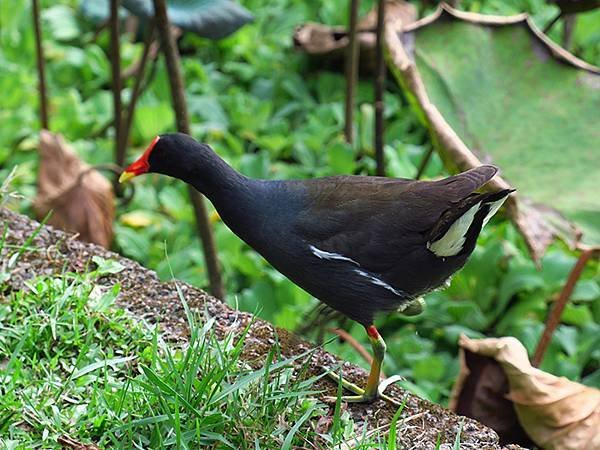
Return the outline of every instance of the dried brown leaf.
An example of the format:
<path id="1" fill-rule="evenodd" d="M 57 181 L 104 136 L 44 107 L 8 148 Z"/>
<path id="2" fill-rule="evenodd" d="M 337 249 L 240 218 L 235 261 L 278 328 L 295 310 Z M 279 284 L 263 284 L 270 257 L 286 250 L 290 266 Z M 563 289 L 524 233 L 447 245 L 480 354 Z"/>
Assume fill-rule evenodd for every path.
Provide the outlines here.
<path id="1" fill-rule="evenodd" d="M 492 358 L 461 349 L 460 355 L 461 363 L 461 371 L 454 386 L 449 407 L 458 414 L 473 418 L 495 430 L 499 436 L 501 444 L 517 444 L 527 447 L 531 447 L 533 443 L 520 424 L 515 410 L 511 401 L 505 397 L 509 390 L 508 380 L 498 362 Z"/>
<path id="2" fill-rule="evenodd" d="M 293 38 L 295 48 L 310 55 L 314 55 L 323 58 L 333 64 L 342 64 L 349 40 L 346 28 L 342 26 L 331 26 L 315 23 L 307 23 L 299 27 L 295 32 Z M 375 55 L 376 37 L 375 32 L 377 17 L 377 10 L 375 6 L 358 24 L 358 30 L 357 37 L 360 55 L 361 69 L 367 72 L 373 72 L 375 65 Z M 398 21 L 404 24 L 409 24 L 417 20 L 417 11 L 413 4 L 399 0 L 387 0 L 386 5 L 386 20 Z"/>
<path id="3" fill-rule="evenodd" d="M 461 350 L 461 370 L 452 395 L 452 406 L 457 407 L 460 403 L 470 372 L 465 355 L 472 354 L 494 361 L 507 378 L 509 388 L 504 398 L 511 401 L 522 426 L 535 443 L 542 448 L 552 450 L 600 450 L 600 390 L 571 381 L 563 377 L 558 377 L 531 366 L 525 347 L 516 338 L 508 337 L 473 340 L 461 335 L 459 343 Z"/>
<path id="4" fill-rule="evenodd" d="M 77 233 L 82 240 L 109 247 L 113 233 L 112 225 L 115 214 L 114 207 L 114 196 L 111 184 L 104 176 L 79 159 L 75 153 L 65 142 L 61 136 L 42 130 L 40 136 L 40 165 L 38 179 L 38 194 L 34 202 L 34 208 L 38 217 L 44 217 L 49 211 L 53 211 L 48 223 L 64 230 Z"/>

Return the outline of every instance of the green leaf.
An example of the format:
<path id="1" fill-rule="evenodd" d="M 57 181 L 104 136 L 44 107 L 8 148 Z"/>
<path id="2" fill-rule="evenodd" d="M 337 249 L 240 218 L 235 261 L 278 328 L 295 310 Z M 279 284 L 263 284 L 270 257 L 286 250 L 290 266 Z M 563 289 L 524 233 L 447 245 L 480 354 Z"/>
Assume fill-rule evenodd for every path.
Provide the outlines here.
<path id="1" fill-rule="evenodd" d="M 600 102 L 600 74 L 557 58 L 544 42 L 531 30 L 526 21 L 494 26 L 485 25 L 484 19 L 463 20 L 444 10 L 439 18 L 427 23 L 413 31 L 414 59 L 429 100 L 469 149 L 502 168 L 502 176 L 517 188 L 519 195 L 558 210 L 583 230 L 583 242 L 592 245 L 600 245 L 600 197 L 597 192 L 597 182 L 600 178 L 600 165 L 598 161 L 598 106 Z M 556 214 L 545 214 L 548 223 L 560 220 Z M 451 158 L 452 149 L 443 146 L 442 150 Z M 414 103 L 421 113 L 425 108 Z"/>
<path id="2" fill-rule="evenodd" d="M 569 254 L 563 252 L 553 251 L 545 255 L 542 261 L 542 267 L 540 273 L 544 281 L 545 285 L 551 288 L 561 288 L 566 281 L 569 274 L 576 262 L 576 258 Z"/>
<path id="3" fill-rule="evenodd" d="M 460 450 L 461 446 L 461 435 L 464 424 L 464 418 L 462 418 L 455 438 L 454 444 L 452 449 L 455 450 Z"/>
<path id="4" fill-rule="evenodd" d="M 94 298 L 90 295 L 89 305 L 92 311 L 100 312 L 104 312 L 112 306 L 117 298 L 120 291 L 120 284 L 115 284 L 109 291 L 104 293 L 98 298 Z M 92 289 L 92 294 L 94 291 Z"/>
<path id="5" fill-rule="evenodd" d="M 408 396 L 405 396 L 401 404 L 396 412 L 393 417 L 390 423 L 390 428 L 387 445 L 387 450 L 396 450 L 397 446 L 397 434 L 398 422 L 403 411 L 405 407 Z"/>
<path id="6" fill-rule="evenodd" d="M 233 33 L 245 24 L 253 20 L 252 14 L 242 6 L 230 0 L 168 0 L 167 5 L 168 15 L 171 22 L 184 30 L 193 32 L 203 37 L 214 39 L 221 39 Z M 152 0 L 123 0 L 122 5 L 135 15 L 147 19 L 154 16 L 154 9 Z"/>
<path id="7" fill-rule="evenodd" d="M 43 24 L 49 31 L 54 39 L 61 41 L 69 41 L 77 38 L 80 34 L 80 30 L 73 10 L 67 6 L 63 5 L 56 5 L 42 11 Z"/>
<path id="8" fill-rule="evenodd" d="M 133 360 L 137 358 L 137 356 L 129 356 L 127 357 L 120 357 L 99 361 L 88 365 L 78 370 L 73 374 L 72 379 L 74 380 L 90 373 L 98 369 L 103 368 L 109 366 L 114 369 L 114 366 Z"/>
<path id="9" fill-rule="evenodd" d="M 104 23 L 110 18 L 110 0 L 82 0 L 80 7 L 81 13 L 89 20 L 96 24 Z M 128 17 L 129 13 L 120 5 L 118 12 L 119 18 L 122 20 Z"/>
<path id="10" fill-rule="evenodd" d="M 413 373 L 413 377 L 417 380 L 427 380 L 435 382 L 443 378 L 447 364 L 443 357 L 433 354 L 424 357 L 415 362 L 412 367 Z"/>
<path id="11" fill-rule="evenodd" d="M 576 285 L 574 290 L 571 296 L 571 301 L 583 301 L 587 302 L 598 301 L 600 298 L 600 287 L 597 281 L 593 280 L 579 280 Z"/>
<path id="12" fill-rule="evenodd" d="M 229 120 L 226 113 L 217 98 L 213 96 L 201 95 L 188 95 L 188 104 L 190 113 L 200 118 L 203 122 L 200 124 L 204 130 L 217 130 L 224 131 L 228 129 L 229 125 Z"/>
<path id="13" fill-rule="evenodd" d="M 301 417 L 295 421 L 294 425 L 292 426 L 285 439 L 282 445 L 282 450 L 288 450 L 292 448 L 293 439 L 296 434 L 301 426 L 310 418 L 317 408 L 317 405 L 314 404 L 309 407 Z"/>
<path id="14" fill-rule="evenodd" d="M 157 135 L 170 130 L 173 126 L 174 122 L 174 113 L 169 103 L 140 104 L 135 109 L 134 124 L 135 139 L 139 142 L 149 142 Z"/>
<path id="15" fill-rule="evenodd" d="M 570 356 L 575 354 L 577 351 L 578 337 L 578 333 L 577 328 L 569 326 L 562 325 L 557 328 L 554 334 L 553 338 L 557 340 L 566 353 Z"/>
<path id="16" fill-rule="evenodd" d="M 92 261 L 98 266 L 97 271 L 98 275 L 115 274 L 120 272 L 126 268 L 117 261 L 109 259 L 108 260 L 96 255 L 92 257 Z"/>
<path id="17" fill-rule="evenodd" d="M 345 142 L 337 141 L 329 146 L 327 153 L 328 155 L 328 164 L 333 174 L 345 174 L 347 175 L 352 174 L 355 168 L 355 156 L 351 146 Z"/>
<path id="18" fill-rule="evenodd" d="M 261 151 L 257 153 L 248 153 L 243 155 L 240 160 L 239 169 L 244 175 L 254 178 L 264 179 L 269 178 L 270 160 L 268 152 L 264 151 Z"/>
<path id="19" fill-rule="evenodd" d="M 598 369 L 593 372 L 587 375 L 582 379 L 582 383 L 588 386 L 596 387 L 600 386 L 600 369 Z"/>
<path id="20" fill-rule="evenodd" d="M 512 266 L 509 272 L 502 280 L 498 293 L 498 298 L 494 310 L 493 317 L 497 317 L 502 314 L 513 296 L 521 292 L 530 292 L 535 289 L 544 287 L 544 282 L 542 278 L 532 267 L 519 265 Z"/>
<path id="21" fill-rule="evenodd" d="M 158 194 L 161 206 L 168 213 L 175 219 L 180 220 L 184 220 L 191 219 L 191 210 L 188 198 L 186 196 L 183 191 L 176 186 L 170 185 L 160 190 L 159 194 Z"/>
<path id="22" fill-rule="evenodd" d="M 576 305 L 568 303 L 565 308 L 561 317 L 561 321 L 566 324 L 574 325 L 579 326 L 583 326 L 589 323 L 593 323 L 593 316 L 588 305 Z"/>
<path id="23" fill-rule="evenodd" d="M 384 151 L 387 164 L 386 167 L 387 174 L 391 177 L 402 178 L 411 178 L 415 176 L 417 169 L 412 163 L 406 151 L 405 147 L 401 145 L 395 148 L 385 144 Z"/>
<path id="24" fill-rule="evenodd" d="M 407 380 L 404 380 L 397 383 L 399 386 L 417 396 L 427 400 L 431 400 L 431 393 L 426 390 L 424 386 L 418 385 L 414 383 Z"/>

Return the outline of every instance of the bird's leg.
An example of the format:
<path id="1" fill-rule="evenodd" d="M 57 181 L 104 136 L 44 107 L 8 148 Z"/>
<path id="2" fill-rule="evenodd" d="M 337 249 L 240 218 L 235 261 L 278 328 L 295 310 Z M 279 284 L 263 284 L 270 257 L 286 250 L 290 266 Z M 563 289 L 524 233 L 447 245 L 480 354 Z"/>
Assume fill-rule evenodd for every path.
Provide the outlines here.
<path id="1" fill-rule="evenodd" d="M 348 381 L 331 372 L 329 374 L 332 378 L 341 383 L 343 387 L 357 394 L 354 396 L 343 396 L 340 400 L 348 402 L 369 402 L 374 400 L 378 397 L 395 404 L 398 403 L 389 397 L 378 392 L 382 364 L 386 350 L 386 344 L 374 325 L 370 325 L 366 330 L 373 349 L 373 358 L 370 371 L 365 389 L 362 389 L 355 384 Z"/>
<path id="2" fill-rule="evenodd" d="M 364 392 L 365 400 L 374 400 L 378 395 L 378 389 L 382 365 L 386 350 L 386 344 L 374 325 L 372 325 L 366 328 L 367 333 L 372 346 L 373 354 L 373 358 L 370 371 Z"/>

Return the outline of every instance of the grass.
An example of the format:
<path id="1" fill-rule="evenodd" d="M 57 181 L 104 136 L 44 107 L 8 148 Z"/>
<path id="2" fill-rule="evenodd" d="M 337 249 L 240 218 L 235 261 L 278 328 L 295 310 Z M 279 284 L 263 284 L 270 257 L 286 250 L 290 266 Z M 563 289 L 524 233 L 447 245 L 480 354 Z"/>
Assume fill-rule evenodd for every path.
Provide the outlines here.
<path id="1" fill-rule="evenodd" d="M 59 448 L 66 442 L 92 443 L 101 447 L 118 448 L 197 448 L 203 446 L 218 448 L 296 448 L 310 442 L 320 442 L 328 446 L 351 439 L 361 446 L 376 443 L 354 434 L 354 426 L 347 413 L 341 413 L 339 401 L 331 418 L 335 426 L 325 432 L 316 430 L 310 419 L 327 415 L 328 407 L 315 398 L 314 382 L 319 378 L 307 376 L 310 352 L 290 358 L 282 358 L 277 344 L 273 345 L 263 366 L 256 370 L 241 358 L 249 324 L 238 336 L 231 332 L 222 340 L 216 336 L 214 319 L 192 313 L 180 291 L 180 299 L 185 308 L 190 334 L 186 344 L 163 341 L 159 328 L 133 319 L 114 304 L 120 289 L 118 283 L 108 288 L 98 281 L 123 269 L 117 262 L 94 257 L 95 266 L 84 274 L 66 273 L 56 276 L 42 276 L 28 282 L 23 290 L 13 291 L 3 284 L 0 302 L 0 449 Z M 25 251 L 31 250 L 30 239 L 7 259 L 14 261 Z"/>
<path id="2" fill-rule="evenodd" d="M 303 425 L 311 416 L 324 414 L 324 406 L 310 397 L 313 380 L 293 371 L 293 359 L 279 359 L 277 346 L 272 349 L 265 368 L 254 370 L 240 359 L 246 329 L 236 341 L 232 335 L 220 341 L 213 331 L 214 319 L 201 322 L 189 310 L 190 339 L 185 346 L 163 341 L 157 328 L 132 320 L 124 311 L 113 307 L 120 286 L 104 289 L 96 281 L 104 274 L 97 270 L 84 275 L 68 273 L 55 277 L 41 277 L 29 283 L 26 289 L 11 293 L 0 302 L 1 335 L 0 350 L 3 372 L 0 382 L 0 446 L 11 448 L 61 448 L 59 442 L 67 438 L 117 448 L 159 448 L 216 445 L 228 448 L 290 448 L 307 438 L 308 431 Z"/>
<path id="3" fill-rule="evenodd" d="M 240 332 L 218 337 L 214 318 L 191 311 L 178 285 L 177 291 L 187 319 L 189 336 L 186 342 L 167 342 L 161 336 L 159 328 L 133 318 L 115 304 L 121 285 L 107 286 L 104 277 L 117 274 L 125 268 L 118 262 L 94 255 L 86 272 L 37 277 L 28 281 L 22 289 L 12 289 L 9 281 L 20 257 L 27 252 L 39 252 L 32 242 L 43 227 L 43 223 L 19 245 L 7 242 L 9 224 L 5 224 L 0 239 L 0 369 L 0 449 L 60 448 L 76 445 L 98 446 L 102 448 L 172 448 L 294 449 L 307 444 L 321 448 L 396 448 L 399 422 L 405 403 L 398 410 L 388 427 L 367 430 L 367 422 L 357 431 L 348 411 L 341 407 L 342 386 L 338 385 L 338 398 L 332 410 L 316 398 L 315 381 L 327 375 L 309 376 L 308 365 L 314 349 L 290 358 L 282 357 L 277 339 L 258 369 L 246 362 L 242 354 L 251 322 Z M 10 182 L 0 186 L 0 200 L 14 196 L 10 191 Z M 314 419 L 324 419 L 325 427 Z M 234 322 L 230 329 L 240 329 Z"/>

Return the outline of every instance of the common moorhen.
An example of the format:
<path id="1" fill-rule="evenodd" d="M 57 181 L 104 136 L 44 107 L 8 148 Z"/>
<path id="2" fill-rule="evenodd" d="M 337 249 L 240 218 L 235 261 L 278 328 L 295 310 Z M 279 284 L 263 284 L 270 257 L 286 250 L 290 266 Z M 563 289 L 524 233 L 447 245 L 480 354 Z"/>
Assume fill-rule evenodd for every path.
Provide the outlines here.
<path id="1" fill-rule="evenodd" d="M 177 178 L 191 185 L 210 199 L 227 225 L 236 234 L 291 280 L 329 306 L 363 325 L 372 345 L 374 356 L 365 390 L 353 388 L 359 395 L 343 398 L 349 401 L 369 401 L 377 398 L 381 366 L 387 346 L 373 323 L 375 313 L 399 310 L 447 282 L 452 274 L 462 267 L 473 250 L 481 229 L 496 212 L 512 191 L 507 189 L 489 193 L 474 193 L 498 172 L 494 166 L 484 165 L 442 180 L 430 181 L 359 176 L 337 176 L 304 180 L 261 180 L 248 178 L 234 170 L 209 147 L 183 134 L 165 134 L 155 138 L 143 154 L 121 174 L 121 183 L 142 173 L 154 172 Z"/>

